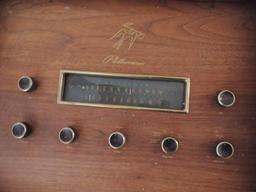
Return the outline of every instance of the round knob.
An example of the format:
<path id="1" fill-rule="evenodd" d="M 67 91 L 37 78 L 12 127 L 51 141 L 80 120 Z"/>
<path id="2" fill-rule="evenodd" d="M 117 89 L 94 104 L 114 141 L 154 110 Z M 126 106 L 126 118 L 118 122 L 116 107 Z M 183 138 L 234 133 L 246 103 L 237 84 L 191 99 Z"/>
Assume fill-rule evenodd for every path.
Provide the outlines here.
<path id="1" fill-rule="evenodd" d="M 167 154 L 174 153 L 178 150 L 178 142 L 175 138 L 171 137 L 167 137 L 163 139 L 161 143 L 161 147 L 163 152 Z"/>
<path id="2" fill-rule="evenodd" d="M 234 93 L 228 90 L 224 90 L 220 92 L 217 97 L 218 101 L 219 104 L 224 107 L 230 107 L 234 105 L 235 103 L 236 98 L 235 97 Z"/>
<path id="3" fill-rule="evenodd" d="M 32 90 L 35 86 L 35 84 L 32 78 L 28 76 L 22 76 L 18 81 L 18 87 L 20 91 L 24 92 L 28 92 Z"/>
<path id="4" fill-rule="evenodd" d="M 112 133 L 109 137 L 109 141 L 108 139 L 110 147 L 114 149 L 118 149 L 123 147 L 126 141 L 126 137 L 125 139 L 124 133 L 123 135 L 121 132 L 116 132 Z"/>
<path id="5" fill-rule="evenodd" d="M 29 133 L 29 129 L 26 124 L 21 122 L 18 122 L 14 124 L 11 129 L 12 135 L 17 139 L 21 139 L 25 137 Z"/>
<path id="6" fill-rule="evenodd" d="M 231 158 L 233 156 L 234 152 L 234 146 L 229 142 L 223 141 L 219 143 L 216 147 L 216 153 L 218 157 L 225 159 Z"/>
<path id="7" fill-rule="evenodd" d="M 59 138 L 60 142 L 64 144 L 68 144 L 72 143 L 75 138 L 75 133 L 73 129 L 68 127 L 64 127 L 66 128 L 62 128 L 59 133 Z"/>

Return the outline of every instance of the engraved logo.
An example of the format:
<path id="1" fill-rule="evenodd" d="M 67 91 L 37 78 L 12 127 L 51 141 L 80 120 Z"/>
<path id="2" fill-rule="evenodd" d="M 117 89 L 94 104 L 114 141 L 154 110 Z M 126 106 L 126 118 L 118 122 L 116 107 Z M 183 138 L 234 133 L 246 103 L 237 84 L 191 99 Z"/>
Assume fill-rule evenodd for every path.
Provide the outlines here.
<path id="1" fill-rule="evenodd" d="M 116 41 L 112 47 L 118 50 L 126 43 L 128 43 L 128 50 L 131 49 L 136 41 L 136 40 L 143 39 L 145 36 L 145 34 L 137 30 L 136 30 L 132 27 L 134 24 L 130 22 L 124 24 L 123 23 L 122 28 L 110 39 Z"/>

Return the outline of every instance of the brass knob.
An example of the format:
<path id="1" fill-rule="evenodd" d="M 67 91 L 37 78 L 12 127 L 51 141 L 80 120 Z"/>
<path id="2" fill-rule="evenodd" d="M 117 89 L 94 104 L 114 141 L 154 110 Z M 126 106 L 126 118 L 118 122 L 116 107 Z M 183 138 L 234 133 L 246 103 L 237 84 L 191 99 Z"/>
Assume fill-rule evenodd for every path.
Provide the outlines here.
<path id="1" fill-rule="evenodd" d="M 231 143 L 226 141 L 223 141 L 219 143 L 216 147 L 216 152 L 217 156 L 224 159 L 228 159 L 232 157 L 234 153 L 234 147 Z"/>
<path id="2" fill-rule="evenodd" d="M 119 132 L 113 132 L 115 133 L 111 133 L 108 140 L 110 147 L 114 149 L 119 149 L 123 147 L 126 141 L 125 135 L 123 133 Z"/>
<path id="3" fill-rule="evenodd" d="M 18 86 L 19 90 L 23 92 L 27 92 L 32 91 L 35 87 L 35 83 L 33 79 L 31 77 L 27 76 L 22 76 L 18 81 Z"/>
<path id="4" fill-rule="evenodd" d="M 177 152 L 179 144 L 177 140 L 175 138 L 171 137 L 167 137 L 163 139 L 161 143 L 161 148 L 164 153 L 168 154 L 172 154 L 176 152 Z"/>
<path id="5" fill-rule="evenodd" d="M 69 144 L 73 142 L 75 138 L 75 133 L 73 129 L 68 127 L 64 127 L 66 128 L 62 128 L 59 133 L 59 139 L 61 143 L 65 144 Z"/>
<path id="6" fill-rule="evenodd" d="M 235 94 L 231 91 L 227 90 L 224 90 L 220 92 L 217 97 L 218 102 L 221 106 L 226 107 L 230 107 L 234 105 L 236 100 Z"/>
<path id="7" fill-rule="evenodd" d="M 13 124 L 11 128 L 12 135 L 17 139 L 21 139 L 25 137 L 29 134 L 30 130 L 26 124 L 21 122 L 16 122 L 18 123 Z"/>

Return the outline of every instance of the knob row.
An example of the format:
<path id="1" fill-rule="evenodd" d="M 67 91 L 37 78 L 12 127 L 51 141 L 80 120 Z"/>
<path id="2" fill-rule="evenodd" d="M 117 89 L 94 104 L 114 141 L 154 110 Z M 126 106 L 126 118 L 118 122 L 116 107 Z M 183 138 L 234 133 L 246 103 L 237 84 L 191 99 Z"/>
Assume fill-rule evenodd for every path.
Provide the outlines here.
<path id="1" fill-rule="evenodd" d="M 227 159 L 233 156 L 234 152 L 234 148 L 232 144 L 231 143 L 226 141 L 221 141 L 216 147 L 216 153 L 218 157 L 222 158 Z M 161 147 L 162 151 L 166 154 L 173 154 L 178 151 L 179 145 L 178 141 L 173 137 L 165 137 L 161 142 Z M 27 136 L 31 132 L 31 128 L 25 123 L 21 122 L 17 122 L 12 126 L 11 131 L 13 136 L 17 139 L 21 139 Z M 115 132 L 111 133 L 108 139 L 109 146 L 114 149 L 118 149 L 122 148 L 125 144 L 126 142 L 126 138 L 124 134 L 120 132 Z M 58 136 L 59 136 L 59 141 L 64 144 L 69 144 L 73 142 L 76 136 L 74 129 L 67 127 L 60 129 Z"/>

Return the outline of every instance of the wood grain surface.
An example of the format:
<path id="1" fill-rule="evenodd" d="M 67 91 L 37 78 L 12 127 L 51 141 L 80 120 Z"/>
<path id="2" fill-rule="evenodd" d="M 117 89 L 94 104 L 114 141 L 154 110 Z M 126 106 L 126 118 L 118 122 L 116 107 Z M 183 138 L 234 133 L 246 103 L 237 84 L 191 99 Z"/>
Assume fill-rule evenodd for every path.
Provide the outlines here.
<path id="1" fill-rule="evenodd" d="M 256 6 L 248 1 L 229 3 L 214 1 L 160 1 L 110 0 L 102 1 L 94 0 L 82 1 L 2 0 L 0 4 L 0 176 L 0 192 L 119 192 L 171 192 L 256 192 L 256 186 L 256 46 Z M 184 114 L 136 110 L 110 109 L 61 105 L 57 105 L 58 77 L 61 69 L 100 72 L 182 76 L 191 78 L 190 113 Z M 136 40 L 129 50 L 129 41 L 124 41 L 119 48 L 115 47 L 116 39 L 111 39 L 126 23 L 130 23 L 134 29 L 144 34 L 143 38 Z M 232 142 L 235 147 L 235 154 L 231 159 L 225 160 L 219 159 L 214 152 L 216 144 L 223 139 Z M 19 121 L 27 122 L 33 129 L 32 134 L 22 140 L 15 140 L 10 133 L 11 124 Z M 237 101 L 233 108 L 221 108 L 216 101 L 216 94 L 223 89 L 233 90 L 237 97 Z M 21 93 L 17 87 L 17 81 L 21 75 L 29 75 L 39 82 L 38 90 L 30 93 Z M 160 148 L 161 139 L 167 136 L 177 137 L 180 144 L 179 151 L 174 155 L 164 155 Z M 71 145 L 63 145 L 58 140 L 58 131 L 64 126 L 72 126 L 80 135 Z M 108 146 L 107 140 L 110 133 L 119 130 L 127 136 L 127 143 L 123 149 L 115 151 Z M 113 55 L 119 57 L 114 60 L 104 62 L 105 57 Z"/>

